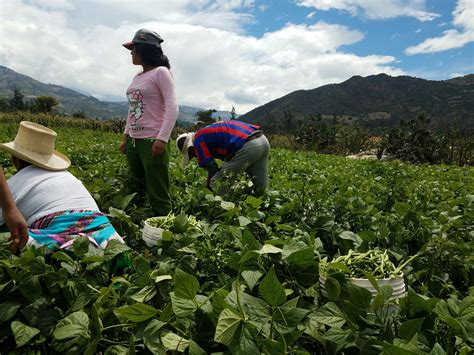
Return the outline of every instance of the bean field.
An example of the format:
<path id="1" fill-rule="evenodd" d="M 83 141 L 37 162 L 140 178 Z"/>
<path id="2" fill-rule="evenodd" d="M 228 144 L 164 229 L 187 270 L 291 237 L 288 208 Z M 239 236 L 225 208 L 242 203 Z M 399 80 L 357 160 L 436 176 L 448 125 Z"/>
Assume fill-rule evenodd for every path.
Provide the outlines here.
<path id="1" fill-rule="evenodd" d="M 270 155 L 270 189 L 262 196 L 252 195 L 252 184 L 244 175 L 222 182 L 219 195 L 205 188 L 205 171 L 193 163 L 183 169 L 180 154 L 173 144 L 170 162 L 173 209 L 180 222 L 170 227 L 154 247 L 148 247 L 142 240 L 143 221 L 153 216 L 145 196 L 128 190 L 126 159 L 118 151 L 121 134 L 70 127 L 51 127 L 58 132 L 57 149 L 69 156 L 73 164 L 70 171 L 83 182 L 128 244 L 110 243 L 106 250 L 97 250 L 80 238 L 74 243 L 74 253 L 61 251 L 46 256 L 42 250 L 26 249 L 14 256 L 5 243 L 8 233 L 1 234 L 0 257 L 0 348 L 2 354 L 45 353 L 78 354 L 167 354 L 171 353 L 214 354 L 471 354 L 474 348 L 474 173 L 473 167 L 410 165 L 397 161 L 385 162 L 347 159 L 343 157 L 273 148 Z M 351 284 L 343 266 L 337 263 L 327 270 L 324 295 L 319 278 L 321 264 L 349 255 L 382 254 L 386 261 L 396 266 L 406 264 L 397 272 L 402 275 L 407 288 L 405 297 L 393 299 L 391 287 L 380 287 L 373 298 L 368 290 Z M 0 122 L 0 142 L 14 139 L 18 124 Z M 375 266 L 365 265 L 359 271 L 369 279 L 378 276 Z M 8 177 L 14 173 L 8 155 L 2 154 L 0 158 Z M 199 228 L 188 228 L 186 218 L 198 224 Z"/>

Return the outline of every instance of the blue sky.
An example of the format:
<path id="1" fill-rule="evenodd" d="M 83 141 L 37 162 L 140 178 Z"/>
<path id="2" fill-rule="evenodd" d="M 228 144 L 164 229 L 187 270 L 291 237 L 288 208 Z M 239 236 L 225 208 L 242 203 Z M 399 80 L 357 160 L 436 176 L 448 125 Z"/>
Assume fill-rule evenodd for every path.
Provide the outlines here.
<path id="1" fill-rule="evenodd" d="M 445 30 L 452 28 L 453 14 L 458 2 L 454 0 L 445 0 L 427 1 L 424 7 L 425 11 L 438 15 L 431 21 L 421 21 L 415 17 L 405 16 L 377 19 L 369 18 L 361 7 L 356 15 L 336 8 L 323 11 L 307 6 L 299 6 L 290 0 L 266 0 L 258 3 L 265 8 L 265 10 L 255 7 L 253 13 L 255 21 L 246 25 L 245 30 L 256 36 L 260 36 L 267 32 L 276 30 L 282 27 L 287 23 L 305 23 L 309 25 L 315 22 L 322 21 L 335 24 L 341 24 L 360 31 L 364 34 L 364 39 L 354 44 L 342 47 L 342 50 L 362 56 L 373 54 L 382 54 L 397 57 L 397 67 L 401 68 L 410 75 L 435 80 L 444 80 L 458 74 L 474 73 L 474 41 L 460 47 L 432 53 L 421 53 L 417 55 L 408 55 L 404 52 L 408 47 L 415 46 L 428 38 L 441 37 Z M 470 0 L 471 13 L 474 17 L 474 0 Z"/>
<path id="2" fill-rule="evenodd" d="M 130 40 L 138 28 L 149 28 L 158 32 L 165 40 L 163 47 L 171 62 L 180 104 L 229 111 L 233 105 L 240 114 L 296 90 L 311 89 L 327 84 L 343 82 L 354 75 L 366 76 L 381 73 L 394 76 L 409 75 L 431 80 L 442 80 L 474 72 L 474 0 L 145 0 L 0 0 L 0 64 L 44 82 L 56 84 L 86 92 L 100 99 L 125 100 L 125 91 L 132 76 L 141 69 L 132 65 L 129 53 L 120 44 Z"/>

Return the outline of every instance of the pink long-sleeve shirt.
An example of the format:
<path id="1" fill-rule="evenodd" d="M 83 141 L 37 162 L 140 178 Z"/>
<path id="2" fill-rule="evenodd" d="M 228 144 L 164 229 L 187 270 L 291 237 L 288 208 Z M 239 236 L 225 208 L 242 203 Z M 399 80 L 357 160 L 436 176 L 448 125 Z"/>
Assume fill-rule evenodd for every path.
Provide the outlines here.
<path id="1" fill-rule="evenodd" d="M 157 139 L 167 142 L 170 136 L 177 119 L 179 110 L 176 97 L 174 79 L 169 69 L 165 67 L 161 66 L 146 72 L 137 74 L 133 79 L 127 90 L 127 96 L 129 104 L 129 109 L 126 127 L 124 133 L 128 135 L 132 138 L 150 138 Z"/>

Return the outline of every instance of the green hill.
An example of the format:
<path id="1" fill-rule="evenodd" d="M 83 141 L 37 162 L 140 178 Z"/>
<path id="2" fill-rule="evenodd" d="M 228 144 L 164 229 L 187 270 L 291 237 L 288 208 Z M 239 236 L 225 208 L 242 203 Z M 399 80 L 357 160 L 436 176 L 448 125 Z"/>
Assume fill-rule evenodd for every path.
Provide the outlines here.
<path id="1" fill-rule="evenodd" d="M 383 74 L 365 77 L 355 76 L 339 84 L 332 84 L 309 90 L 298 90 L 257 108 L 240 117 L 244 121 L 260 123 L 272 127 L 285 127 L 289 122 L 303 120 L 311 114 L 318 114 L 330 116 L 336 116 L 351 122 L 358 122 L 363 126 L 370 128 L 384 126 L 391 126 L 403 119 L 411 119 L 421 112 L 426 112 L 431 119 L 434 128 L 442 129 L 452 126 L 463 128 L 474 128 L 474 74 L 445 81 L 432 81 L 406 76 L 393 77 Z"/>
<path id="2" fill-rule="evenodd" d="M 32 99 L 37 96 L 44 95 L 55 97 L 60 103 L 58 110 L 67 114 L 84 111 L 87 116 L 91 117 L 104 118 L 125 117 L 127 112 L 127 102 L 111 102 L 101 101 L 91 96 L 85 95 L 71 89 L 62 86 L 51 84 L 46 84 L 27 76 L 16 72 L 4 66 L 0 66 L 0 97 L 10 97 L 15 87 L 20 90 L 27 100 Z"/>

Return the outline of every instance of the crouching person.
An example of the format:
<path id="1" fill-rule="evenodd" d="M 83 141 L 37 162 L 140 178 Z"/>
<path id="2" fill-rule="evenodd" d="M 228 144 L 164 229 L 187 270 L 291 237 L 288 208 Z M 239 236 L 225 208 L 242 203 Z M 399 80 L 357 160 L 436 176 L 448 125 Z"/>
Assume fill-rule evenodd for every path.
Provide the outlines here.
<path id="1" fill-rule="evenodd" d="M 29 227 L 27 246 L 41 247 L 46 246 L 51 251 L 70 248 L 77 237 L 88 237 L 91 244 L 99 248 L 105 248 L 108 242 L 113 239 L 125 243 L 105 215 L 101 213 L 94 199 L 80 181 L 66 170 L 71 163 L 68 157 L 55 150 L 56 132 L 41 125 L 22 120 L 14 142 L 0 144 L 0 149 L 10 153 L 17 172 L 7 181 L 17 207 L 26 220 Z M 25 245 L 25 241 L 19 241 L 12 240 L 12 245 Z M 0 212 L 0 226 L 5 222 Z"/>

